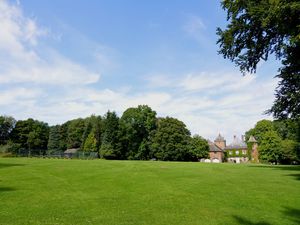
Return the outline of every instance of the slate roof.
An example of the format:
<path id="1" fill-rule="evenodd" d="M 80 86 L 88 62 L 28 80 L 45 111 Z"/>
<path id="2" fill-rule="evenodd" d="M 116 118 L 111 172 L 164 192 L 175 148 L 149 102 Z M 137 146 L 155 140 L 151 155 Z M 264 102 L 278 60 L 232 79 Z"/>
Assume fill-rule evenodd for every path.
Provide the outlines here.
<path id="1" fill-rule="evenodd" d="M 240 139 L 236 136 L 234 136 L 233 142 L 224 148 L 227 149 L 243 149 L 247 148 L 247 146 L 245 142 Z"/>
<path id="2" fill-rule="evenodd" d="M 208 141 L 209 147 L 209 151 L 212 152 L 222 152 L 224 151 L 215 144 L 209 140 Z"/>
<path id="3" fill-rule="evenodd" d="M 216 142 L 225 141 L 224 137 L 222 137 L 220 133 L 219 134 L 216 138 L 215 140 Z"/>

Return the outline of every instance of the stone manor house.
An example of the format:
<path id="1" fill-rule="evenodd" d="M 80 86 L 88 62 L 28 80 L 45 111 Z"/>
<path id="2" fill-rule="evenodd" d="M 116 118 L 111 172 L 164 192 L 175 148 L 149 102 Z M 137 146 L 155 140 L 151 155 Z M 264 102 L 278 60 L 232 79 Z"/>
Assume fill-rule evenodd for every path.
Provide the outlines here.
<path id="1" fill-rule="evenodd" d="M 258 162 L 258 153 L 257 146 L 258 148 L 257 142 L 253 136 L 250 136 L 249 140 L 246 143 L 244 134 L 241 137 L 241 139 L 234 135 L 233 142 L 228 145 L 226 145 L 226 140 L 219 134 L 214 141 L 215 142 L 208 141 L 209 145 L 209 155 L 210 159 L 206 159 L 205 161 L 207 162 L 211 162 L 218 163 L 228 161 L 226 162 L 239 163 L 245 163 L 249 161 L 250 160 L 253 162 Z M 247 146 L 249 145 L 250 147 Z"/>

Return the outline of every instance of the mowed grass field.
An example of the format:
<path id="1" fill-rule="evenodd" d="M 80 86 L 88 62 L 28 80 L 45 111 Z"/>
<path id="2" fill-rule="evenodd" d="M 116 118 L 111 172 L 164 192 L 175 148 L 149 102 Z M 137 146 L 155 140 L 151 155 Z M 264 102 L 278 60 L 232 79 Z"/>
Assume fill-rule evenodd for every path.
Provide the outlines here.
<path id="1" fill-rule="evenodd" d="M 86 225 L 90 224 L 101 225 L 110 225 L 114 224 L 127 225 L 171 225 L 175 224 L 182 225 L 217 225 L 241 224 L 250 225 L 285 225 L 300 224 L 300 167 L 286 166 L 272 166 L 220 164 L 165 162 L 85 160 L 49 159 L 20 158 L 0 158 L 0 225 L 25 225 L 29 224 L 52 225 Z"/>

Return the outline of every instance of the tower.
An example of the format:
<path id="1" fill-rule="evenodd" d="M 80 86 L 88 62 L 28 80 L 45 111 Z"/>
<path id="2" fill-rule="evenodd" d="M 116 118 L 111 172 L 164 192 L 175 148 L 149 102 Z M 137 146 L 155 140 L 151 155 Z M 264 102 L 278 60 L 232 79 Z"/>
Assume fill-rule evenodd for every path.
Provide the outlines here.
<path id="1" fill-rule="evenodd" d="M 258 145 L 256 139 L 255 140 L 254 136 L 251 135 L 248 141 L 248 143 L 251 143 L 252 144 L 251 155 L 252 161 L 258 163 L 259 161 Z"/>
<path id="2" fill-rule="evenodd" d="M 225 150 L 226 144 L 226 139 L 225 141 L 224 137 L 222 137 L 220 133 L 219 134 L 214 141 L 214 142 L 217 146 L 223 150 L 224 148 Z"/>

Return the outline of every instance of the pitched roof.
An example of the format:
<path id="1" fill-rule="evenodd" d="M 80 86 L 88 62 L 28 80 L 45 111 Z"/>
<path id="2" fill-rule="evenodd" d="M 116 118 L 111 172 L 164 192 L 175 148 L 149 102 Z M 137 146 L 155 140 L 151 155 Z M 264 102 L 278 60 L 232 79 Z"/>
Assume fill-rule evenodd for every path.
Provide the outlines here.
<path id="1" fill-rule="evenodd" d="M 222 152 L 224 151 L 220 148 L 214 143 L 209 140 L 208 141 L 209 147 L 209 151 L 212 152 Z"/>
<path id="2" fill-rule="evenodd" d="M 216 138 L 215 140 L 216 142 L 225 141 L 224 137 L 222 137 L 220 133 L 219 134 Z"/>
<path id="3" fill-rule="evenodd" d="M 247 148 L 247 146 L 245 142 L 240 139 L 236 136 L 234 134 L 234 138 L 232 143 L 225 147 L 225 149 L 238 149 Z"/>

